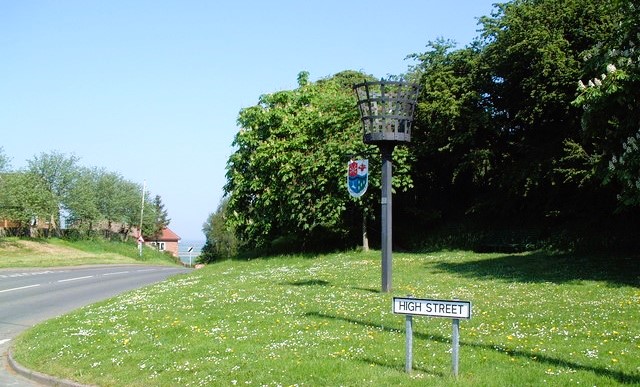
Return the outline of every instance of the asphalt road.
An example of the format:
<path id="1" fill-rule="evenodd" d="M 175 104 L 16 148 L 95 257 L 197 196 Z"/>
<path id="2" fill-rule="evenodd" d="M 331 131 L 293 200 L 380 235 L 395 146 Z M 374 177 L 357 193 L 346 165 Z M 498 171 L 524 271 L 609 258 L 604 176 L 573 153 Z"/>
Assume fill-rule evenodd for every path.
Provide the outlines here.
<path id="1" fill-rule="evenodd" d="M 0 386 L 18 386 L 23 387 L 40 386 L 33 382 L 17 375 L 6 368 L 6 354 L 12 339 L 22 331 L 38 323 L 81 307 L 119 294 L 126 291 L 161 281 L 172 275 L 189 272 L 191 270 L 177 267 L 129 265 L 107 265 L 70 268 L 36 269 L 0 269 L 0 352 L 2 356 L 2 363 L 0 369 Z"/>

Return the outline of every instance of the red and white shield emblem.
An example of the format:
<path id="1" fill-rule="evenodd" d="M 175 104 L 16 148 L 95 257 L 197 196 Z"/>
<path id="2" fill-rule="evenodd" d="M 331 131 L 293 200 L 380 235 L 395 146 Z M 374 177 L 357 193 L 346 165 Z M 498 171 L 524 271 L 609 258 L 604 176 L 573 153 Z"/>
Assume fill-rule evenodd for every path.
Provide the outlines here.
<path id="1" fill-rule="evenodd" d="M 367 158 L 362 160 L 352 160 L 348 162 L 348 166 L 347 187 L 349 192 L 351 196 L 355 197 L 359 197 L 363 195 L 366 191 L 368 186 L 368 162 Z"/>

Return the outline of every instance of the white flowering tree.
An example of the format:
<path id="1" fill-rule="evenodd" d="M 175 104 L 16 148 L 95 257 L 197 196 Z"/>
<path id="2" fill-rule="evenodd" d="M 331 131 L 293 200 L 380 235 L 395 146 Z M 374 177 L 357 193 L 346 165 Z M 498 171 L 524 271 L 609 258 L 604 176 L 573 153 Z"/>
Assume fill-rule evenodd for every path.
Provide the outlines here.
<path id="1" fill-rule="evenodd" d="M 588 79 L 578 81 L 579 95 L 573 103 L 583 108 L 582 124 L 585 134 L 584 144 L 594 144 L 593 150 L 587 154 L 584 149 L 576 144 L 568 144 L 568 150 L 582 150 L 585 161 L 593 166 L 594 176 L 599 176 L 604 184 L 618 184 L 618 201 L 625 207 L 640 205 L 640 49 L 638 45 L 640 41 L 640 6 L 630 0 L 618 0 L 613 5 L 625 15 L 617 34 L 611 41 L 605 42 L 586 53 L 586 59 L 598 75 Z"/>

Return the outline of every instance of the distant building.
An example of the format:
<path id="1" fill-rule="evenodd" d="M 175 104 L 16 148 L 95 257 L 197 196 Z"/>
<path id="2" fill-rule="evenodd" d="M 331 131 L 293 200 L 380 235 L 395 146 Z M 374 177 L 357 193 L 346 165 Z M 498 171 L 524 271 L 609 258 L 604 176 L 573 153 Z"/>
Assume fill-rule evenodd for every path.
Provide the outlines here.
<path id="1" fill-rule="evenodd" d="M 0 237 L 8 236 L 35 237 L 49 236 L 51 228 L 49 222 L 44 222 L 35 217 L 28 222 L 15 221 L 4 218 L 0 218 Z"/>
<path id="2" fill-rule="evenodd" d="M 162 231 L 162 233 L 157 237 L 144 237 L 145 243 L 148 246 L 152 246 L 156 248 L 160 251 L 166 251 L 170 252 L 173 256 L 178 257 L 178 252 L 180 237 L 171 230 L 166 227 Z"/>

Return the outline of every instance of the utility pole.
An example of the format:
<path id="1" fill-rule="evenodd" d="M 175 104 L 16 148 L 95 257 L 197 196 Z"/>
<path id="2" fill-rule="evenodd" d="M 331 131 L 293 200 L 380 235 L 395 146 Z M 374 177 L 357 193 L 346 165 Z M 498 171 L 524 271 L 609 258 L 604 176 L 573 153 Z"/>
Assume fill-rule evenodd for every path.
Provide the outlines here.
<path id="1" fill-rule="evenodd" d="M 140 216 L 139 233 L 138 239 L 139 243 L 139 256 L 142 256 L 142 241 L 142 231 L 143 217 L 145 197 L 146 184 L 146 180 L 144 180 L 143 183 L 142 193 L 141 206 Z"/>

